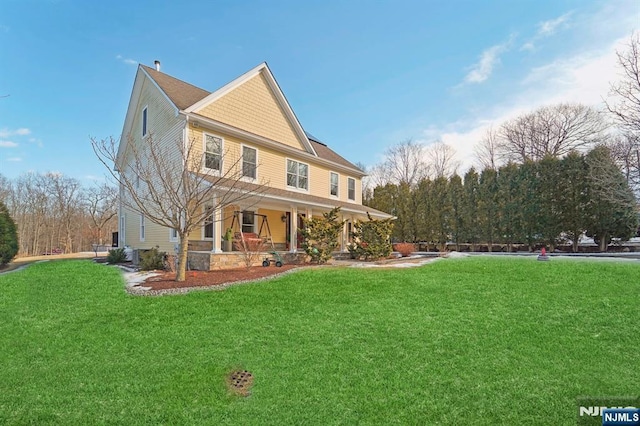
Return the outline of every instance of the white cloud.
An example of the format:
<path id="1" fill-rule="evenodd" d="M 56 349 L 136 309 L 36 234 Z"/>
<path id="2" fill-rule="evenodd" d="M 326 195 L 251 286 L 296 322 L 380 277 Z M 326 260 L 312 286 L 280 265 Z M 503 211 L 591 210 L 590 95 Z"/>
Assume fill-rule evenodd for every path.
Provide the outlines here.
<path id="1" fill-rule="evenodd" d="M 500 55 L 509 49 L 510 41 L 501 44 L 492 46 L 482 52 L 479 62 L 475 64 L 471 70 L 466 76 L 464 80 L 465 83 L 481 83 L 488 79 L 492 73 L 496 65 L 500 63 Z"/>
<path id="2" fill-rule="evenodd" d="M 544 38 L 552 36 L 560 28 L 566 28 L 568 24 L 569 19 L 573 12 L 569 12 L 562 15 L 557 18 L 544 21 L 538 23 L 538 29 L 535 35 L 528 41 L 521 46 L 520 50 L 532 51 L 536 49 L 536 42 Z"/>
<path id="3" fill-rule="evenodd" d="M 423 136 L 431 140 L 439 139 L 456 149 L 458 158 L 463 163 L 459 171 L 463 173 L 473 165 L 478 166 L 475 162 L 474 148 L 490 126 L 497 126 L 510 119 L 541 106 L 563 102 L 572 102 L 601 107 L 603 98 L 608 94 L 609 82 L 618 79 L 615 51 L 623 50 L 629 38 L 625 36 L 609 43 L 606 47 L 589 51 L 581 51 L 571 56 L 554 60 L 544 65 L 534 68 L 521 80 L 520 85 L 515 87 L 514 94 L 493 107 L 483 111 L 481 115 L 471 116 L 445 125 L 438 128 L 431 126 L 423 132 Z"/>
<path id="4" fill-rule="evenodd" d="M 1 129 L 0 130 L 0 138 L 7 138 L 13 136 L 23 136 L 30 135 L 32 131 L 24 127 L 14 130 L 10 130 L 5 127 Z"/>
<path id="5" fill-rule="evenodd" d="M 0 148 L 10 148 L 17 147 L 18 145 L 18 144 L 12 141 L 10 141 L 0 140 Z"/>
<path id="6" fill-rule="evenodd" d="M 615 52 L 626 50 L 630 34 L 637 29 L 640 16 L 636 0 L 604 2 L 600 8 L 589 13 L 568 13 L 558 18 L 538 24 L 540 36 L 546 36 L 561 29 L 572 32 L 572 39 L 577 40 L 574 45 L 563 45 L 563 51 L 523 73 L 520 82 L 513 85 L 510 93 L 494 100 L 493 104 L 489 104 L 454 121 L 436 126 L 432 125 L 425 130 L 423 136 L 433 140 L 439 139 L 455 148 L 462 163 L 459 172 L 464 173 L 475 161 L 474 149 L 490 126 L 496 127 L 508 120 L 542 106 L 562 102 L 576 102 L 600 108 L 609 91 L 609 84 L 619 78 Z M 525 44 L 520 50 L 531 50 L 536 48 L 533 38 L 530 45 Z"/>
<path id="7" fill-rule="evenodd" d="M 6 159 L 8 160 L 6 161 L 13 162 L 21 162 L 22 160 L 22 158 L 18 157 L 11 157 Z"/>
<path id="8" fill-rule="evenodd" d="M 7 128 L 4 128 L 0 129 L 0 138 L 5 138 L 17 135 L 18 136 L 23 136 L 31 134 L 31 130 L 27 128 L 19 128 L 15 130 L 11 130 Z"/>
<path id="9" fill-rule="evenodd" d="M 137 65 L 138 63 L 139 62 L 132 59 L 126 58 L 119 54 L 116 56 L 116 58 L 126 64 L 128 64 Z"/>
<path id="10" fill-rule="evenodd" d="M 569 12 L 557 18 L 541 22 L 538 25 L 538 35 L 542 36 L 546 36 L 554 34 L 557 28 L 563 24 L 567 21 L 572 12 Z"/>

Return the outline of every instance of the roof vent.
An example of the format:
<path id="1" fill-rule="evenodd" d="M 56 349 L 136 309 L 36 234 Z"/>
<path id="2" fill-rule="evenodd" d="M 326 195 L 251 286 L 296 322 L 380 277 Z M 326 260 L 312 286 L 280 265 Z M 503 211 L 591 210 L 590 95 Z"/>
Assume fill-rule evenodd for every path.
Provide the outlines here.
<path id="1" fill-rule="evenodd" d="M 156 71 L 160 72 L 160 66 L 161 64 L 159 60 L 155 60 L 154 63 Z"/>

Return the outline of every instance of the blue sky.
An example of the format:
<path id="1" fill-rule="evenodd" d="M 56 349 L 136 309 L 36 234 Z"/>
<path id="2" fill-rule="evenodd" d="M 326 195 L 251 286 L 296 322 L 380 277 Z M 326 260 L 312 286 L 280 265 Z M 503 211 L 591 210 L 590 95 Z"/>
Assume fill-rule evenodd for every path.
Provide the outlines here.
<path id="1" fill-rule="evenodd" d="M 544 104 L 566 101 L 601 106 L 610 82 L 616 79 L 615 49 L 623 49 L 632 32 L 640 28 L 640 4 L 637 0 L 581 1 L 376 1 L 120 1 L 98 2 L 63 0 L 0 0 L 0 97 L 0 120 L 0 173 L 11 179 L 27 171 L 60 172 L 87 182 L 104 177 L 105 171 L 91 150 L 89 137 L 119 137 L 138 62 L 151 66 L 156 58 L 162 62 L 162 71 L 203 88 L 212 91 L 266 60 L 304 128 L 348 159 L 370 165 L 378 163 L 387 147 L 410 138 L 428 144 L 440 139 L 456 148 L 463 172 L 473 162 L 472 149 L 487 127 Z"/>

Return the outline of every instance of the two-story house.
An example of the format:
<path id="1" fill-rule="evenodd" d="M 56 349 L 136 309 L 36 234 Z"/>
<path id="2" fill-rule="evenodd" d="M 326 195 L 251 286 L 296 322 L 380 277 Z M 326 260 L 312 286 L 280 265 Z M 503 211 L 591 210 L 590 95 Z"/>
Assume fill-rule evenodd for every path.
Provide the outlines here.
<path id="1" fill-rule="evenodd" d="M 205 159 L 200 172 L 214 176 L 230 164 L 240 159 L 245 180 L 261 186 L 260 202 L 234 205 L 217 210 L 214 199 L 206 208 L 211 210 L 210 220 L 205 220 L 199 230 L 188 237 L 191 267 L 209 269 L 223 265 L 222 239 L 229 228 L 235 232 L 255 233 L 270 240 L 276 249 L 290 253 L 299 253 L 298 227 L 302 225 L 301 218 L 320 214 L 340 205 L 345 224 L 340 241 L 340 249 L 345 251 L 354 221 L 366 220 L 367 211 L 373 218 L 387 218 L 391 216 L 362 205 L 361 188 L 364 172 L 303 129 L 266 63 L 262 63 L 214 92 L 204 90 L 161 72 L 158 61 L 154 68 L 139 64 L 118 149 L 120 169 L 130 161 L 127 157 L 127 144 L 141 144 L 152 133 L 154 143 L 168 143 L 176 140 L 195 141 Z M 158 246 L 162 251 L 173 252 L 178 242 L 175 230 L 156 225 L 121 203 L 119 211 L 119 245 L 139 250 Z M 239 158 L 228 160 L 223 155 L 232 155 Z"/>

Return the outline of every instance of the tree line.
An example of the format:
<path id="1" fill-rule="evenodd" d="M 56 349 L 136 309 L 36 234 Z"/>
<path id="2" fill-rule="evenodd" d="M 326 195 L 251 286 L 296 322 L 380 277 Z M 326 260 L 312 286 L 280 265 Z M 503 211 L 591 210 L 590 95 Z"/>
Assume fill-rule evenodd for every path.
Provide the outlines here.
<path id="1" fill-rule="evenodd" d="M 111 246 L 111 232 L 117 230 L 117 189 L 107 184 L 83 186 L 79 180 L 56 173 L 39 174 L 35 173 L 26 173 L 14 179 L 9 179 L 0 174 L 0 202 L 4 203 L 17 228 L 19 256 L 25 256 L 55 253 L 67 253 L 92 250 L 94 244 Z"/>
<path id="2" fill-rule="evenodd" d="M 541 245 L 551 249 L 560 244 L 571 243 L 574 252 L 578 250 L 578 244 L 583 233 L 593 238 L 603 252 L 613 239 L 627 240 L 636 234 L 638 223 L 636 204 L 633 192 L 611 155 L 609 148 L 600 144 L 586 154 L 572 151 L 562 158 L 548 155 L 537 161 L 527 160 L 519 164 L 512 162 L 498 168 L 485 167 L 479 174 L 473 167 L 462 177 L 456 174 L 449 177 L 423 178 L 412 186 L 408 182 L 390 183 L 376 187 L 366 203 L 374 208 L 391 213 L 397 217 L 393 232 L 394 241 L 423 242 L 443 250 L 448 243 L 469 245 L 472 251 L 485 244 L 491 252 L 496 244 L 504 245 L 509 252 L 517 244 L 524 244 L 531 250 Z"/>

